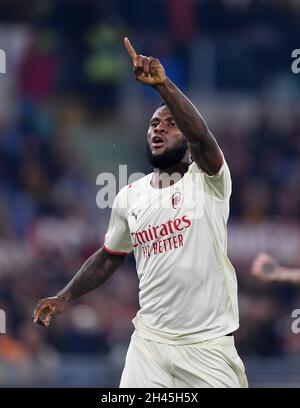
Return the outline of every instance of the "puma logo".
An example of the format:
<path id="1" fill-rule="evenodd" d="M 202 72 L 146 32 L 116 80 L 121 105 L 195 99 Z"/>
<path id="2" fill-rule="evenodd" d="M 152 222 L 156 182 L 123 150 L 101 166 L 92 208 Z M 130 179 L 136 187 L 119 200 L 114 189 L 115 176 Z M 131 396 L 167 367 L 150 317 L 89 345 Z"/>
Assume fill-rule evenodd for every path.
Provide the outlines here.
<path id="1" fill-rule="evenodd" d="M 135 220 L 137 220 L 137 217 L 141 210 L 139 210 L 136 214 L 133 210 L 131 214 L 131 215 L 135 217 Z"/>

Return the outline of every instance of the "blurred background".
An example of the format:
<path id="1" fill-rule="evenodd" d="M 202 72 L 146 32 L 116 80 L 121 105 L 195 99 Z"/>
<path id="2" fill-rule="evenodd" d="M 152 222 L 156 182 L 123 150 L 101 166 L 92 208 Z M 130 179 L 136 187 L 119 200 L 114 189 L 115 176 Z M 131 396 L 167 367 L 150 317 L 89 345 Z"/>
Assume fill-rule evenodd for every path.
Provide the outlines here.
<path id="1" fill-rule="evenodd" d="M 118 177 L 120 164 L 128 164 L 128 175 L 134 172 L 150 172 L 144 154 L 148 121 L 160 100 L 153 90 L 137 83 L 133 78 L 131 65 L 123 46 L 123 36 L 127 34 L 140 53 L 159 57 L 171 78 L 193 101 L 204 116 L 224 151 L 232 173 L 233 189 L 229 227 L 229 254 L 238 276 L 241 327 L 236 334 L 236 346 L 245 363 L 250 385 L 254 387 L 300 387 L 300 335 L 292 332 L 292 311 L 300 307 L 300 289 L 288 285 L 262 284 L 249 274 L 251 262 L 258 251 L 266 251 L 288 266 L 300 266 L 300 75 L 291 73 L 292 51 L 300 46 L 300 2 L 295 0 L 150 0 L 147 4 L 134 0 L 23 0 L 0 0 L 0 48 L 6 51 L 6 74 L 0 74 L 0 307 L 6 312 L 6 334 L 0 334 L 0 386 L 22 387 L 73 386 L 117 387 L 133 327 L 131 321 L 138 309 L 138 283 L 133 258 L 99 289 L 79 299 L 47 329 L 32 324 L 31 315 L 38 299 L 56 294 L 73 276 L 87 258 L 102 245 L 111 210 L 97 208 L 96 197 L 101 187 L 96 182 L 98 174 L 111 171 Z"/>

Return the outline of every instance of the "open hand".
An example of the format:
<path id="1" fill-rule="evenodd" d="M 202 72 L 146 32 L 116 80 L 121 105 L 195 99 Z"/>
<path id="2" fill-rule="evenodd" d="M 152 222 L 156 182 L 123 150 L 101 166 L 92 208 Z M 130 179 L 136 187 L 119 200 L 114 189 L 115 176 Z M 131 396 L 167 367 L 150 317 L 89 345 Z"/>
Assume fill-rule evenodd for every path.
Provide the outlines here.
<path id="1" fill-rule="evenodd" d="M 157 58 L 142 56 L 144 55 L 138 55 L 127 37 L 124 38 L 124 43 L 128 53 L 132 60 L 134 72 L 137 80 L 145 84 L 151 85 L 155 85 L 162 84 L 166 80 L 166 76 L 164 68 L 160 62 Z"/>

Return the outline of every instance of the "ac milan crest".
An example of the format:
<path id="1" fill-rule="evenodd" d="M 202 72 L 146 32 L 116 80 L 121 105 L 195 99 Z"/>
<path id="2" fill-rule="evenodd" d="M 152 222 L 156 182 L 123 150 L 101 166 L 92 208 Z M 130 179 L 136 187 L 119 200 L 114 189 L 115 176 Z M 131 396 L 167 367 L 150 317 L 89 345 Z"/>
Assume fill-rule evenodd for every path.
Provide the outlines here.
<path id="1" fill-rule="evenodd" d="M 182 194 L 179 192 L 175 192 L 172 196 L 172 207 L 175 209 L 179 208 L 181 206 L 182 202 Z"/>

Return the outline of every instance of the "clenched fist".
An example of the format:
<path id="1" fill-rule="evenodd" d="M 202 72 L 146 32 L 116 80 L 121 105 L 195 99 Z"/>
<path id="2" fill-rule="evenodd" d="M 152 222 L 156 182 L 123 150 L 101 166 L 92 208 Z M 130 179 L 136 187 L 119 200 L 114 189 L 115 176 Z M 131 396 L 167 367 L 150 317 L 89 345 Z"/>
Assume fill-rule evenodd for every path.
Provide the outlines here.
<path id="1" fill-rule="evenodd" d="M 164 68 L 160 62 L 157 58 L 142 56 L 144 55 L 138 55 L 127 37 L 124 38 L 124 43 L 128 53 L 132 60 L 134 72 L 137 80 L 145 84 L 151 85 L 155 85 L 162 84 L 166 80 L 166 76 Z"/>

